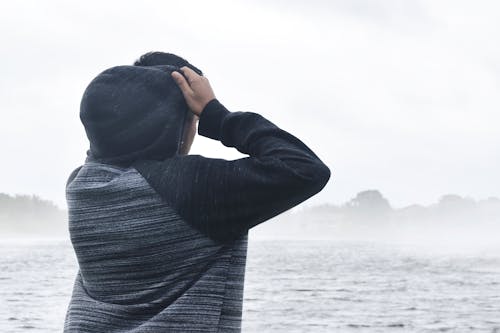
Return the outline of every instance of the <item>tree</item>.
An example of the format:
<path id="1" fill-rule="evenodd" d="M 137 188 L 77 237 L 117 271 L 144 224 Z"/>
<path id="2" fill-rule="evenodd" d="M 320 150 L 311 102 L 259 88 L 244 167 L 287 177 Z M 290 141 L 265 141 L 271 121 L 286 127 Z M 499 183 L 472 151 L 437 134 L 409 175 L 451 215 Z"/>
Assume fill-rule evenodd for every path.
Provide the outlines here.
<path id="1" fill-rule="evenodd" d="M 373 218 L 382 217 L 391 212 L 392 210 L 388 200 L 383 197 L 381 193 L 377 190 L 367 190 L 358 193 L 355 198 L 351 199 L 345 206 L 350 212 L 356 216 L 363 218 Z"/>

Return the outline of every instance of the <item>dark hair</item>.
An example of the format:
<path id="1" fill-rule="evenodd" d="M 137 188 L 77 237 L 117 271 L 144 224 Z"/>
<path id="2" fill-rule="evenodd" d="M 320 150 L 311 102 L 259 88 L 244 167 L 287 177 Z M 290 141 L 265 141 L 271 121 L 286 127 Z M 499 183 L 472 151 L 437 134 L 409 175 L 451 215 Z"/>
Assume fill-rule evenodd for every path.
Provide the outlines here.
<path id="1" fill-rule="evenodd" d="M 144 66 L 167 65 L 173 65 L 179 67 L 187 66 L 193 70 L 199 75 L 203 75 L 202 71 L 193 65 L 183 58 L 175 54 L 156 51 L 151 51 L 140 56 L 140 58 L 135 61 L 133 65 L 136 66 Z"/>

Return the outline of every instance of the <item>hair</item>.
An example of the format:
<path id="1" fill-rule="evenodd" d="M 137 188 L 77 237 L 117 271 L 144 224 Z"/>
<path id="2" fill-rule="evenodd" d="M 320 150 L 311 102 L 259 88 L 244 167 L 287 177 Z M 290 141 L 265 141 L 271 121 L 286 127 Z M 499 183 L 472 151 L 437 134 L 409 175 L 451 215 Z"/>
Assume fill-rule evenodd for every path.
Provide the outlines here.
<path id="1" fill-rule="evenodd" d="M 179 67 L 187 66 L 193 70 L 199 75 L 203 75 L 202 71 L 193 65 L 183 58 L 175 54 L 156 51 L 152 51 L 144 54 L 140 56 L 140 58 L 135 61 L 133 65 L 136 66 L 144 66 L 167 65 L 173 65 Z"/>

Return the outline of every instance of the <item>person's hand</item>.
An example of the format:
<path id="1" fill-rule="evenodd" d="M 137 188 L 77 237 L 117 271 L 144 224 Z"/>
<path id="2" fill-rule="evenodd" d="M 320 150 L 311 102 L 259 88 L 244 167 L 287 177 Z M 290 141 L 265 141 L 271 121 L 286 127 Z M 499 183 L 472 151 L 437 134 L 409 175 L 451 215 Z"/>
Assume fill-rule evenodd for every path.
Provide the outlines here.
<path id="1" fill-rule="evenodd" d="M 195 115 L 200 116 L 204 108 L 211 100 L 216 98 L 207 78 L 199 75 L 189 67 L 184 66 L 180 68 L 188 80 L 186 80 L 183 75 L 175 71 L 174 70 L 171 74 L 174 80 L 181 90 L 188 106 Z"/>

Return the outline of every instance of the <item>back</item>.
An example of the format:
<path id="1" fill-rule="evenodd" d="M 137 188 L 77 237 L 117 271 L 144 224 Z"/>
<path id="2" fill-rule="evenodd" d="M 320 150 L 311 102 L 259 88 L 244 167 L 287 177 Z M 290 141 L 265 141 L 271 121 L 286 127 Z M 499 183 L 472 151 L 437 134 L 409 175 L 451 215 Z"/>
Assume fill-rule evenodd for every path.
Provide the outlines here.
<path id="1" fill-rule="evenodd" d="M 87 162 L 73 173 L 66 186 L 70 236 L 80 268 L 76 277 L 73 294 L 68 310 L 65 323 L 65 332 L 142 332 L 152 330 L 219 332 L 219 324 L 238 330 L 241 322 L 241 308 L 243 293 L 243 279 L 232 281 L 231 286 L 226 288 L 228 274 L 243 277 L 247 245 L 247 235 L 226 243 L 217 242 L 204 235 L 187 223 L 161 198 L 134 167 L 123 168 L 94 162 Z M 232 307 L 224 310 L 224 305 Z"/>

